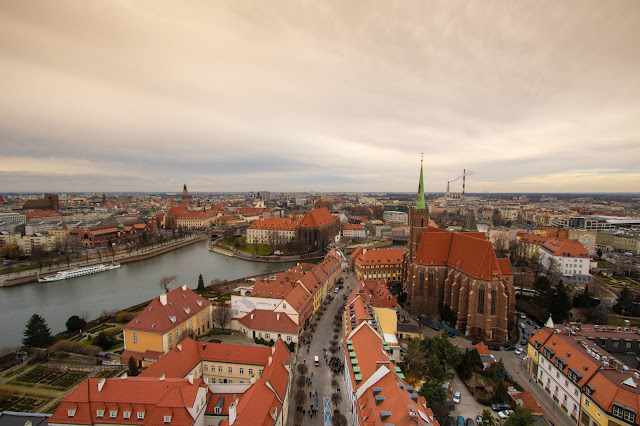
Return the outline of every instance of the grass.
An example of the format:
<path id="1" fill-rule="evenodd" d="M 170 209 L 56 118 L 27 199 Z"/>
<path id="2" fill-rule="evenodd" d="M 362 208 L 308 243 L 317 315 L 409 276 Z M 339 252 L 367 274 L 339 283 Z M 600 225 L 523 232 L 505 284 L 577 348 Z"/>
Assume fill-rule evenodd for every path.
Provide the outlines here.
<path id="1" fill-rule="evenodd" d="M 604 260 L 603 260 L 599 260 L 597 263 L 597 267 L 600 268 L 610 268 L 614 266 L 609 262 Z"/>
<path id="2" fill-rule="evenodd" d="M 625 318 L 611 317 L 609 318 L 608 319 L 608 325 L 617 326 L 624 326 L 624 324 Z M 631 326 L 640 326 L 640 320 L 634 319 L 628 319 L 630 322 Z"/>
<path id="3" fill-rule="evenodd" d="M 8 373 L 5 377 L 8 378 L 16 375 L 22 372 L 29 367 L 28 365 L 24 365 Z"/>

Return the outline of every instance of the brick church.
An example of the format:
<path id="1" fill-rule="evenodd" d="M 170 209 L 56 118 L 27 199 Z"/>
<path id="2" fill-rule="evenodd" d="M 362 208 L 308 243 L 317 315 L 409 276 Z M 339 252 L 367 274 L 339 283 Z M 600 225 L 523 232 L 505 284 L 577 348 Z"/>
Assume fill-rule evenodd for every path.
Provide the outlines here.
<path id="1" fill-rule="evenodd" d="M 455 328 L 471 338 L 503 344 L 508 338 L 509 332 L 514 327 L 515 295 L 513 284 L 513 274 L 509 260 L 505 258 L 497 259 L 493 247 L 483 232 L 453 232 L 430 226 L 429 211 L 425 203 L 423 181 L 423 172 L 421 167 L 417 204 L 409 210 L 410 238 L 403 262 L 403 275 L 407 290 L 407 305 L 409 309 L 433 319 L 439 318 L 439 313 L 445 306 L 450 308 L 456 319 Z"/>

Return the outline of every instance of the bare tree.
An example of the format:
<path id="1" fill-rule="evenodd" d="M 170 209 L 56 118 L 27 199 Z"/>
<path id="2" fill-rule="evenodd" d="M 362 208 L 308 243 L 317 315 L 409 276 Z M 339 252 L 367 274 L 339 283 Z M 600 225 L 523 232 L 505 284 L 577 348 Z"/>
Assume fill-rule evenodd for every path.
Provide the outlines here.
<path id="1" fill-rule="evenodd" d="M 162 276 L 158 283 L 159 287 L 165 290 L 165 293 L 168 293 L 170 284 L 177 280 L 177 275 L 166 275 Z"/>
<path id="2" fill-rule="evenodd" d="M 231 321 L 233 316 L 231 307 L 225 304 L 223 305 L 219 305 L 215 307 L 212 317 L 214 322 L 218 323 L 223 330 Z"/>

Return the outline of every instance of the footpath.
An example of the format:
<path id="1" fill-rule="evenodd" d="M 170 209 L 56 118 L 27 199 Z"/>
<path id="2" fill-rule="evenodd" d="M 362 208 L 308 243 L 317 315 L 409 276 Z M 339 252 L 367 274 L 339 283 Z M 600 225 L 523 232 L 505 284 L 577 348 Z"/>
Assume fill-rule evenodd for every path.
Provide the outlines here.
<path id="1" fill-rule="evenodd" d="M 38 269 L 23 271 L 0 275 L 0 287 L 5 287 L 37 281 L 38 277 L 53 274 L 59 271 L 82 267 L 114 262 L 123 264 L 146 259 L 166 253 L 209 238 L 209 235 L 198 235 L 177 239 L 165 244 L 129 252 L 123 251 L 113 256 L 93 257 L 86 259 L 71 261 L 68 266 L 65 262 L 42 270 Z"/>

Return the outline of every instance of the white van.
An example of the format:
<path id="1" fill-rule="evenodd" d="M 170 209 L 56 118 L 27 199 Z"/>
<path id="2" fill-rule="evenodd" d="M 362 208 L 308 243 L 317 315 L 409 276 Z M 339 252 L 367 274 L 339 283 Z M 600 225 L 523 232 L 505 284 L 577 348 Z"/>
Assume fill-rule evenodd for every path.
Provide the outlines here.
<path id="1" fill-rule="evenodd" d="M 319 366 L 319 357 L 317 356 L 315 356 L 314 361 L 315 366 Z"/>

